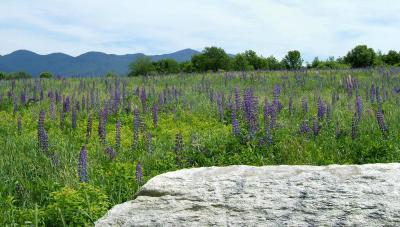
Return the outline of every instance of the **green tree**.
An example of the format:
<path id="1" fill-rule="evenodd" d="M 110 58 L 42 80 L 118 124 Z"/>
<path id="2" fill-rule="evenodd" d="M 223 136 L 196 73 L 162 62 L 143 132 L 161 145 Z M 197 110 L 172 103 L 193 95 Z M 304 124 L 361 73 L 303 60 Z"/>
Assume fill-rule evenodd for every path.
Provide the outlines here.
<path id="1" fill-rule="evenodd" d="M 373 66 L 376 56 L 375 52 L 372 48 L 368 48 L 367 45 L 358 45 L 350 51 L 347 54 L 344 58 L 344 61 L 349 64 L 354 68 L 360 68 Z"/>
<path id="2" fill-rule="evenodd" d="M 106 77 L 107 78 L 114 78 L 116 76 L 113 72 L 109 71 L 111 72 L 107 72 Z"/>
<path id="3" fill-rule="evenodd" d="M 192 62 L 197 71 L 207 71 L 211 70 L 215 72 L 221 69 L 226 70 L 228 70 L 230 66 L 230 62 L 231 60 L 230 58 L 222 48 L 214 47 L 206 47 L 201 54 L 195 55 L 192 58 Z"/>
<path id="4" fill-rule="evenodd" d="M 252 70 L 253 68 L 249 63 L 244 54 L 238 54 L 234 57 L 233 62 L 233 69 L 237 71 L 245 71 Z"/>
<path id="5" fill-rule="evenodd" d="M 179 73 L 180 67 L 179 69 L 179 64 L 176 60 L 172 59 L 163 59 L 156 62 L 153 62 L 154 67 L 157 73 L 164 74 L 168 74 Z"/>
<path id="6" fill-rule="evenodd" d="M 179 63 L 179 67 L 181 72 L 190 73 L 195 72 L 195 67 L 194 67 L 192 62 L 190 61 L 187 61 Z"/>
<path id="7" fill-rule="evenodd" d="M 392 65 L 400 64 L 400 52 L 397 52 L 393 50 L 389 50 L 387 54 L 382 56 L 382 59 L 385 64 Z"/>
<path id="8" fill-rule="evenodd" d="M 246 50 L 243 54 L 248 63 L 252 66 L 254 70 L 258 70 L 262 68 L 262 58 L 257 55 L 255 51 L 251 50 Z"/>
<path id="9" fill-rule="evenodd" d="M 21 71 L 19 72 L 15 72 L 11 73 L 6 76 L 6 79 L 26 79 L 31 78 L 33 77 L 29 74 L 25 72 Z"/>
<path id="10" fill-rule="evenodd" d="M 296 69 L 300 69 L 302 66 L 303 60 L 299 51 L 297 50 L 291 50 L 293 51 L 289 51 L 285 57 L 283 58 L 282 63 L 285 65 L 286 69 L 294 70 Z"/>
<path id="11" fill-rule="evenodd" d="M 2 80 L 6 79 L 6 73 L 2 72 L 0 72 L 0 80 Z"/>
<path id="12" fill-rule="evenodd" d="M 137 76 L 142 75 L 146 76 L 155 71 L 154 65 L 153 65 L 150 57 L 143 56 L 138 58 L 129 65 L 130 71 L 128 75 L 129 76 Z"/>
<path id="13" fill-rule="evenodd" d="M 39 77 L 42 78 L 52 78 L 53 76 L 53 74 L 49 72 L 42 72 Z"/>
<path id="14" fill-rule="evenodd" d="M 262 69 L 271 70 L 278 70 L 286 68 L 273 56 L 270 56 L 266 58 L 262 58 Z"/>

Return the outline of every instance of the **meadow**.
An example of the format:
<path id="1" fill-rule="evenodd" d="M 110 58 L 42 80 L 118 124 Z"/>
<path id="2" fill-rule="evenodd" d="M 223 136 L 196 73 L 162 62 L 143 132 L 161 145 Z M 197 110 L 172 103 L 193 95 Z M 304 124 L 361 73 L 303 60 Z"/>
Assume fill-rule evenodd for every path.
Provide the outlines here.
<path id="1" fill-rule="evenodd" d="M 28 79 L 0 81 L 0 214 L 0 225 L 55 226 L 75 226 L 90 225 L 114 205 L 132 199 L 141 185 L 154 176 L 169 171 L 186 168 L 243 164 L 248 165 L 314 165 L 400 162 L 400 93 L 400 70 L 396 68 L 349 70 L 324 70 L 200 73 L 142 77 Z"/>

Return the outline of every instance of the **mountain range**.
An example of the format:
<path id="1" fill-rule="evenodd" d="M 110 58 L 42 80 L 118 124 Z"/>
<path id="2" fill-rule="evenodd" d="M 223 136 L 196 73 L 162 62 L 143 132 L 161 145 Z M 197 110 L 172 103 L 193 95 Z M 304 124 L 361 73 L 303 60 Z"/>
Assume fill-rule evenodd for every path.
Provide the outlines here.
<path id="1" fill-rule="evenodd" d="M 158 55 L 146 55 L 142 53 L 130 54 L 122 55 L 108 54 L 100 52 L 88 52 L 75 57 L 62 53 L 54 53 L 45 55 L 41 55 L 27 50 L 19 50 L 3 56 L 0 55 L 0 72 L 11 72 L 24 71 L 34 76 L 38 76 L 41 73 L 46 71 L 61 76 L 95 76 L 104 75 L 108 72 L 112 72 L 120 75 L 128 73 L 129 68 L 129 64 L 139 57 L 148 56 L 154 61 L 171 58 L 179 62 L 190 60 L 193 55 L 200 53 L 201 52 L 191 49 L 184 49 L 173 53 Z"/>

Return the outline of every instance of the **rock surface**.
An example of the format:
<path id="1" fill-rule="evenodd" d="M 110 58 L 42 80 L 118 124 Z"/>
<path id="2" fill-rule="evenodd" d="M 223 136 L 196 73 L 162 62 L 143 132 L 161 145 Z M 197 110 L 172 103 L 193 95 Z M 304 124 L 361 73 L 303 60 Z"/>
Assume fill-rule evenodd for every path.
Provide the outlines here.
<path id="1" fill-rule="evenodd" d="M 96 226 L 283 226 L 346 226 L 350 225 L 365 226 L 400 226 L 400 164 L 369 164 L 367 165 L 352 165 L 342 166 L 338 165 L 322 166 L 266 166 L 262 167 L 238 166 L 185 169 L 160 175 L 153 178 L 144 185 L 135 200 L 115 206 L 102 218 L 96 222 Z"/>

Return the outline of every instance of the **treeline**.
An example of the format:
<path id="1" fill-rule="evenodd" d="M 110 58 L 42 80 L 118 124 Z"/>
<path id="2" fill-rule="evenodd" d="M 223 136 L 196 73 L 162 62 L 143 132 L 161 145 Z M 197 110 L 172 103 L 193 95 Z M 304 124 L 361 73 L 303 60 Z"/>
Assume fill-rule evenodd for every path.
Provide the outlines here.
<path id="1" fill-rule="evenodd" d="M 32 74 L 31 76 L 29 73 L 21 71 L 22 72 L 14 72 L 10 73 L 0 72 L 0 80 L 6 80 L 23 79 L 27 79 L 32 78 Z M 42 78 L 52 78 L 53 76 L 53 74 L 49 72 L 42 72 L 39 77 Z"/>
<path id="2" fill-rule="evenodd" d="M 224 49 L 216 47 L 207 47 L 199 54 L 193 56 L 190 61 L 183 62 L 179 63 L 173 59 L 165 59 L 158 61 L 152 62 L 149 57 L 142 57 L 137 59 L 129 65 L 130 71 L 128 76 L 132 76 L 158 74 L 170 74 L 182 72 L 187 73 L 197 72 L 233 71 L 270 70 L 297 70 L 302 68 L 315 69 L 343 69 L 388 66 L 400 66 L 400 52 L 392 50 L 385 54 L 379 51 L 376 51 L 364 45 L 358 45 L 347 53 L 344 57 L 335 58 L 331 57 L 325 60 L 321 60 L 317 57 L 310 63 L 305 64 L 300 52 L 296 50 L 289 51 L 283 59 L 279 60 L 273 56 L 265 57 L 258 55 L 254 50 L 248 50 L 242 53 L 237 54 L 233 56 L 226 53 Z"/>

